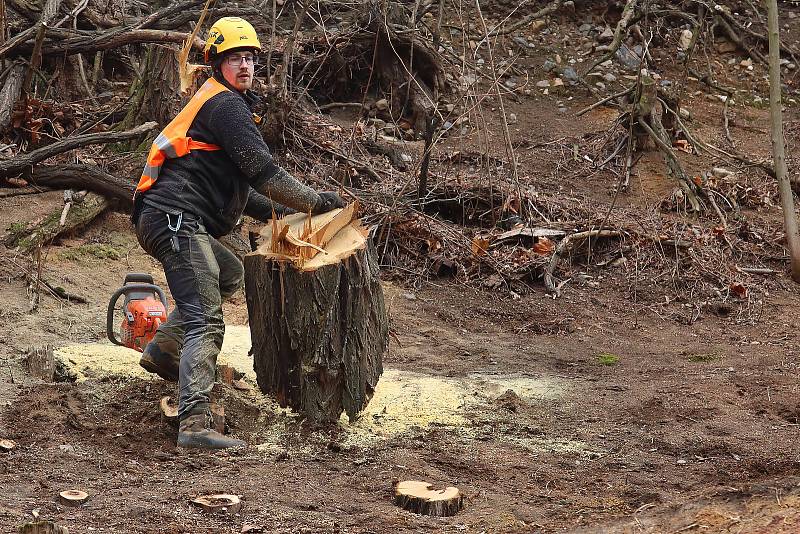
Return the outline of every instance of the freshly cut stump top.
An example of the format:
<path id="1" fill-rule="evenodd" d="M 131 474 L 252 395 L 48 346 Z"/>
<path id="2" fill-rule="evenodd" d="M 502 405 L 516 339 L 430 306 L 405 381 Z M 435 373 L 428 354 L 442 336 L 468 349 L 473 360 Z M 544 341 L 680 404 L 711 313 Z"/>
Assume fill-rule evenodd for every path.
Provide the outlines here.
<path id="1" fill-rule="evenodd" d="M 192 503 L 207 512 L 217 512 L 224 511 L 228 513 L 236 513 L 240 510 L 242 505 L 238 496 L 229 494 L 215 494 L 199 496 L 191 501 Z"/>
<path id="2" fill-rule="evenodd" d="M 70 490 L 66 490 L 59 493 L 59 500 L 63 505 L 70 506 L 78 506 L 83 503 L 87 500 L 89 496 L 86 492 L 79 490 L 72 489 Z"/>
<path id="3" fill-rule="evenodd" d="M 430 482 L 409 480 L 400 482 L 395 487 L 395 504 L 406 510 L 420 514 L 440 517 L 454 515 L 463 508 L 463 497 L 458 489 L 454 487 L 448 487 L 442 490 L 433 489 Z"/>
<path id="4" fill-rule="evenodd" d="M 14 441 L 6 439 L 0 439 L 0 452 L 8 452 L 12 450 L 16 447 L 16 443 Z"/>

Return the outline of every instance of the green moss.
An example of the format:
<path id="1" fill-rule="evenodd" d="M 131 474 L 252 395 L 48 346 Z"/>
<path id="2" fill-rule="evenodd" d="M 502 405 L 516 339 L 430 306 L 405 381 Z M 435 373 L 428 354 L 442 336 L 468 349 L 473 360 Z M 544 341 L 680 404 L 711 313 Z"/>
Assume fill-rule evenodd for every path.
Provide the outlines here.
<path id="1" fill-rule="evenodd" d="M 60 253 L 61 258 L 74 261 L 80 261 L 91 258 L 103 260 L 107 259 L 116 260 L 122 258 L 122 252 L 118 249 L 110 245 L 95 243 L 83 245 Z"/>
<path id="2" fill-rule="evenodd" d="M 695 363 L 706 363 L 711 362 L 718 359 L 718 355 L 713 354 L 700 353 L 702 354 L 691 354 L 687 356 L 687 361 Z"/>
<path id="3" fill-rule="evenodd" d="M 597 355 L 597 362 L 602 365 L 609 366 L 616 365 L 619 361 L 619 356 L 609 353 L 601 353 Z"/>

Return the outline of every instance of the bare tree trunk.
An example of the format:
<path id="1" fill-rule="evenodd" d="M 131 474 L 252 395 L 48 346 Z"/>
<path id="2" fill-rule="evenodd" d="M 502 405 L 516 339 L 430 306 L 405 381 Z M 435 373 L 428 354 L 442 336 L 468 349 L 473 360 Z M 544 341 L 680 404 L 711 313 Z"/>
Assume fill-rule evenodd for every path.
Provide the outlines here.
<path id="1" fill-rule="evenodd" d="M 770 106 L 771 128 L 771 135 L 774 163 L 784 216 L 786 238 L 791 260 L 791 276 L 794 281 L 800 283 L 800 239 L 795 211 L 792 189 L 787 173 L 787 168 L 785 158 L 785 145 L 782 127 L 780 64 L 780 43 L 777 0 L 766 0 L 768 13 L 769 54 Z"/>

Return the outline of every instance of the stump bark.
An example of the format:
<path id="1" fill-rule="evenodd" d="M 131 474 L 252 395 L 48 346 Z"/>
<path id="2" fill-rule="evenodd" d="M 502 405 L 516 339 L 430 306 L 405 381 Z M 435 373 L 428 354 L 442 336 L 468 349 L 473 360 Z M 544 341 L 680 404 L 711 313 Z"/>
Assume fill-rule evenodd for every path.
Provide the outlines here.
<path id="1" fill-rule="evenodd" d="M 369 402 L 382 371 L 382 359 L 388 345 L 388 321 L 379 277 L 376 253 L 359 222 L 350 222 L 354 209 L 352 205 L 344 210 L 309 218 L 303 214 L 296 214 L 272 223 L 261 235 L 263 246 L 245 258 L 245 283 L 255 371 L 260 389 L 276 398 L 281 406 L 290 407 L 314 423 L 329 423 L 337 420 L 344 410 L 352 421 Z"/>

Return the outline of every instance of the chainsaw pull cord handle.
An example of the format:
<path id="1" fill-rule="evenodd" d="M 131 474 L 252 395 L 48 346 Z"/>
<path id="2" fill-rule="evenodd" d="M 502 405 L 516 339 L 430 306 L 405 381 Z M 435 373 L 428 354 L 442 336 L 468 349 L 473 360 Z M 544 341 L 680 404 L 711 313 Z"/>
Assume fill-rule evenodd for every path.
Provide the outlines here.
<path id="1" fill-rule="evenodd" d="M 171 240 L 172 251 L 176 253 L 180 252 L 180 247 L 177 233 L 178 233 L 182 223 L 183 214 L 182 212 L 177 215 L 177 221 L 175 225 L 172 224 L 171 216 L 168 212 L 166 215 L 168 229 L 175 233 L 172 235 Z"/>
<path id="2" fill-rule="evenodd" d="M 107 336 L 110 341 L 116 345 L 125 346 L 114 334 L 114 313 L 117 301 L 119 300 L 120 296 L 133 290 L 150 290 L 155 292 L 163 304 L 166 312 L 168 315 L 168 301 L 163 291 L 159 286 L 152 284 L 138 284 L 127 284 L 115 291 L 110 300 L 107 311 Z"/>

